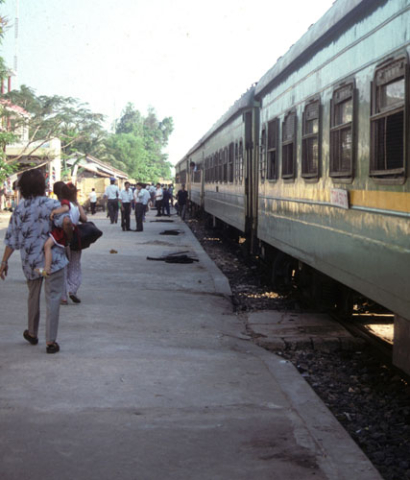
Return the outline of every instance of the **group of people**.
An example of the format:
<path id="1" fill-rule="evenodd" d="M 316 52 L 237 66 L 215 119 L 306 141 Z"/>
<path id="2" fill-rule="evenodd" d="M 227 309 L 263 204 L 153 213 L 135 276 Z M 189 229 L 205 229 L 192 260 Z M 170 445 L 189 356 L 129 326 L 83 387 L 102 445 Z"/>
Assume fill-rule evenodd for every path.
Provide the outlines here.
<path id="1" fill-rule="evenodd" d="M 53 191 L 57 199 L 46 197 L 46 181 L 40 170 L 33 169 L 24 172 L 21 176 L 18 185 L 22 199 L 13 212 L 5 237 L 5 247 L 0 266 L 0 278 L 5 281 L 8 271 L 8 261 L 15 250 L 20 250 L 22 268 L 28 284 L 28 327 L 23 333 L 23 338 L 33 345 L 38 344 L 38 336 L 40 313 L 40 297 L 43 281 L 45 285 L 46 311 L 46 351 L 51 354 L 57 353 L 60 349 L 57 339 L 60 305 L 68 304 L 68 297 L 75 303 L 82 303 L 77 294 L 82 281 L 81 262 L 81 249 L 71 249 L 70 244 L 76 232 L 78 222 L 87 222 L 87 217 L 82 207 L 77 200 L 77 188 L 72 183 L 56 182 Z M 111 223 L 117 223 L 119 208 L 121 212 L 121 225 L 124 231 L 130 231 L 130 216 L 133 205 L 135 210 L 137 232 L 143 231 L 143 220 L 149 205 L 155 203 L 157 210 L 157 216 L 170 215 L 169 203 L 173 203 L 173 190 L 158 183 L 156 187 L 138 183 L 134 192 L 128 181 L 123 188 L 120 192 L 113 178 L 110 183 L 105 192 Z M 183 184 L 176 196 L 178 213 L 185 219 L 188 194 Z M 91 207 L 95 213 L 96 197 L 92 196 Z"/>
<path id="2" fill-rule="evenodd" d="M 87 218 L 82 207 L 77 202 L 77 189 L 72 183 L 56 182 L 53 186 L 57 200 L 46 196 L 46 183 L 43 174 L 37 168 L 23 172 L 18 184 L 22 198 L 12 214 L 5 238 L 5 247 L 0 267 L 0 278 L 5 281 L 8 271 L 8 261 L 15 250 L 20 250 L 22 268 L 28 284 L 28 327 L 23 333 L 23 337 L 32 345 L 37 345 L 40 314 L 40 295 L 43 282 L 45 283 L 46 313 L 46 351 L 51 354 L 59 352 L 60 347 L 56 341 L 58 329 L 60 305 L 68 303 L 68 296 L 75 303 L 80 303 L 77 293 L 82 281 L 81 266 L 81 250 L 75 251 L 69 248 L 76 226 L 80 221 L 85 222 Z"/>
<path id="3" fill-rule="evenodd" d="M 118 213 L 121 212 L 121 226 L 123 231 L 130 231 L 130 221 L 132 209 L 135 213 L 136 227 L 135 231 L 139 232 L 143 231 L 143 223 L 146 213 L 150 206 L 155 206 L 157 210 L 156 216 L 170 216 L 170 207 L 174 205 L 173 185 L 161 185 L 160 183 L 148 185 L 139 182 L 133 190 L 129 182 L 125 182 L 124 189 L 120 190 L 116 184 L 116 178 L 110 178 L 110 185 L 105 189 L 104 197 L 107 201 L 108 214 L 111 224 L 118 223 Z M 182 185 L 182 189 L 177 192 L 175 206 L 182 219 L 185 220 L 188 197 L 188 193 L 185 189 L 185 185 Z M 95 190 L 90 193 L 90 205 L 96 202 Z M 92 212 L 95 207 L 91 206 Z"/>

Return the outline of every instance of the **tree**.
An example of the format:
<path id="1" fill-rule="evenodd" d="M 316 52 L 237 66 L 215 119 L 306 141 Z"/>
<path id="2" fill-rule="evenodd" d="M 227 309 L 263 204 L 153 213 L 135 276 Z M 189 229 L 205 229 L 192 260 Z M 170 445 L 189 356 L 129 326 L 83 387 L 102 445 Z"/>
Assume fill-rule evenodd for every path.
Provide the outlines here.
<path id="1" fill-rule="evenodd" d="M 86 155 L 91 154 L 97 156 L 100 150 L 104 148 L 104 141 L 107 135 L 102 125 L 104 119 L 104 115 L 92 113 L 86 105 L 71 97 L 53 96 L 36 96 L 34 90 L 24 85 L 18 90 L 14 90 L 4 96 L 13 104 L 21 107 L 31 115 L 29 120 L 22 118 L 14 123 L 14 129 L 20 128 L 19 122 L 28 122 L 30 136 L 29 140 L 20 153 L 19 157 L 13 159 L 13 163 L 18 163 L 21 157 L 33 155 L 42 145 L 51 139 L 58 137 L 62 143 L 62 157 L 64 162 L 66 158 L 76 153 L 81 153 L 77 161 Z"/>
<path id="2" fill-rule="evenodd" d="M 131 177 L 143 181 L 155 181 L 159 178 L 169 178 L 171 164 L 167 161 L 167 156 L 162 150 L 167 146 L 169 137 L 173 130 L 173 121 L 171 117 L 167 117 L 160 121 L 158 120 L 155 110 L 150 106 L 146 118 L 136 109 L 132 103 L 128 103 L 117 123 L 115 134 L 110 136 L 106 141 L 107 149 L 116 159 L 113 165 L 127 172 Z"/>
<path id="3" fill-rule="evenodd" d="M 4 131 L 0 131 L 0 190 L 2 187 L 2 185 L 5 179 L 13 173 L 14 169 L 12 166 L 7 164 L 6 159 L 5 153 L 6 145 L 15 141 L 15 137 L 12 133 Z M 4 36 L 5 29 L 7 25 L 7 20 L 4 16 L 0 16 L 0 45 Z M 7 77 L 8 73 L 4 60 L 1 56 L 0 59 L 0 79 L 3 80 Z M 4 0 L 0 0 L 0 5 L 4 3 Z"/>

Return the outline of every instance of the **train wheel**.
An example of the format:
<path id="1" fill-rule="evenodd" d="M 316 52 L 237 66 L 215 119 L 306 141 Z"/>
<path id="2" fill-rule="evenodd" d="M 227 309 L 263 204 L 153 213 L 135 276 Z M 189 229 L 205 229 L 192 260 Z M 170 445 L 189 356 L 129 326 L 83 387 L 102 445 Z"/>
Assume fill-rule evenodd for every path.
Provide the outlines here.
<path id="1" fill-rule="evenodd" d="M 293 281 L 295 273 L 296 267 L 296 260 L 286 254 L 282 252 L 278 252 L 274 258 L 273 263 L 271 281 L 273 289 L 278 292 L 284 294 L 290 292 L 293 286 Z"/>

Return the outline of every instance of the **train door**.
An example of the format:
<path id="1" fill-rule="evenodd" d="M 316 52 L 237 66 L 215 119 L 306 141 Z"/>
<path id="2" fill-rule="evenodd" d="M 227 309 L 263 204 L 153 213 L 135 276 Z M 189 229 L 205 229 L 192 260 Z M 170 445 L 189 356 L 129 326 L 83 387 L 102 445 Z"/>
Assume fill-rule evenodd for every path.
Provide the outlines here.
<path id="1" fill-rule="evenodd" d="M 258 118 L 256 114 L 256 108 L 244 114 L 245 128 L 245 146 L 246 152 L 245 157 L 246 161 L 245 176 L 245 208 L 246 212 L 245 223 L 246 233 L 250 241 L 250 252 L 255 252 L 257 244 L 257 217 L 258 203 L 257 188 L 258 184 L 257 165 L 255 158 L 257 155 L 256 140 L 258 133 Z"/>

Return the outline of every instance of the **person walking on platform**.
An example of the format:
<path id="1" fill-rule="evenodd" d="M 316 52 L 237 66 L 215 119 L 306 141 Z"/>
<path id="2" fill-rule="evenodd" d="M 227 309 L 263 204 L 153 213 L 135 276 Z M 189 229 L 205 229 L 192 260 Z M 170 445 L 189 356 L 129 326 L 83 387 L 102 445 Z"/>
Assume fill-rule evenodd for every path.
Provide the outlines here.
<path id="1" fill-rule="evenodd" d="M 173 184 L 170 184 L 168 188 L 168 190 L 170 194 L 170 202 L 172 207 L 174 207 L 174 196 L 173 194 L 174 188 Z"/>
<path id="2" fill-rule="evenodd" d="M 149 192 L 151 197 L 151 202 L 152 206 L 155 206 L 155 200 L 156 188 L 153 183 L 148 187 L 147 185 L 146 188 Z"/>
<path id="3" fill-rule="evenodd" d="M 170 216 L 170 200 L 171 196 L 166 186 L 163 189 L 163 204 L 162 208 L 163 210 L 163 214 L 168 216 L 169 218 Z"/>
<path id="4" fill-rule="evenodd" d="M 138 183 L 136 187 L 135 194 L 135 205 L 136 227 L 137 232 L 143 231 L 143 220 L 146 209 L 151 197 L 149 193 L 146 189 L 142 183 Z"/>
<path id="5" fill-rule="evenodd" d="M 81 258 L 82 252 L 81 250 L 70 250 L 70 260 L 67 268 L 67 272 L 64 296 L 68 295 L 74 303 L 81 303 L 81 301 L 78 297 L 77 294 L 82 282 Z M 77 197 L 78 189 L 70 181 L 67 185 L 71 193 L 70 196 L 70 218 L 73 225 L 75 226 L 80 222 L 87 222 L 87 217 L 82 207 L 79 203 Z"/>
<path id="6" fill-rule="evenodd" d="M 90 203 L 91 213 L 93 216 L 96 212 L 96 209 L 97 195 L 95 191 L 95 188 L 92 188 L 92 190 L 90 194 L 89 195 Z"/>
<path id="7" fill-rule="evenodd" d="M 163 201 L 163 190 L 160 183 L 157 183 L 155 195 L 156 206 L 157 210 L 157 214 L 156 216 L 158 217 L 162 215 Z"/>
<path id="8" fill-rule="evenodd" d="M 178 192 L 176 197 L 177 199 L 179 215 L 180 215 L 182 220 L 185 220 L 187 203 L 188 199 L 188 193 L 185 189 L 185 184 L 182 184 L 181 188 Z"/>
<path id="9" fill-rule="evenodd" d="M 116 179 L 114 178 L 110 178 L 110 185 L 106 187 L 105 193 L 104 195 L 107 199 L 107 207 L 110 219 L 111 224 L 118 223 L 118 211 L 119 207 L 118 204 L 119 190 L 117 185 L 115 185 Z"/>
<path id="10" fill-rule="evenodd" d="M 20 249 L 22 269 L 27 280 L 28 292 L 28 329 L 23 332 L 24 339 L 33 345 L 37 345 L 40 314 L 40 297 L 43 280 L 45 283 L 46 315 L 46 351 L 50 354 L 56 353 L 61 349 L 56 341 L 57 337 L 59 320 L 60 302 L 64 286 L 64 267 L 69 263 L 64 249 L 54 248 L 50 275 L 43 277 L 40 272 L 44 264 L 44 245 L 52 228 L 50 213 L 61 206 L 59 201 L 45 196 L 46 185 L 44 176 L 38 169 L 24 171 L 19 181 L 20 192 L 23 198 L 18 205 L 11 217 L 5 238 L 6 245 L 0 267 L 0 278 L 5 281 L 8 271 L 8 260 L 15 250 Z M 54 219 L 55 225 L 66 229 L 72 228 L 68 214 L 63 214 Z"/>
<path id="11" fill-rule="evenodd" d="M 133 199 L 133 193 L 129 182 L 125 182 L 125 188 L 120 192 L 119 197 L 120 202 L 121 206 L 121 226 L 123 231 L 131 231 L 130 225 L 131 203 Z"/>

